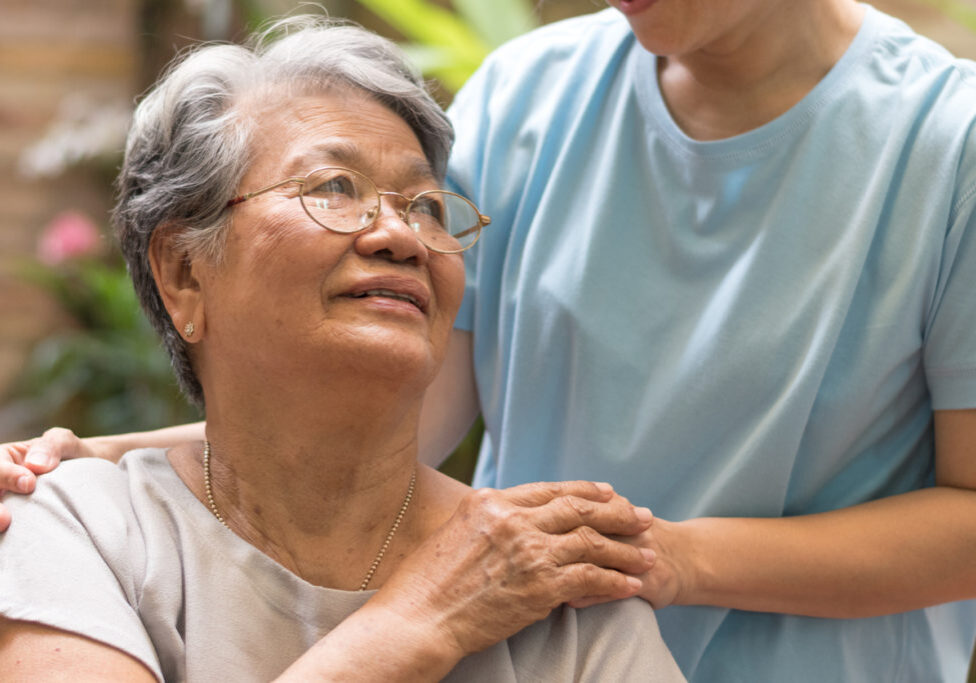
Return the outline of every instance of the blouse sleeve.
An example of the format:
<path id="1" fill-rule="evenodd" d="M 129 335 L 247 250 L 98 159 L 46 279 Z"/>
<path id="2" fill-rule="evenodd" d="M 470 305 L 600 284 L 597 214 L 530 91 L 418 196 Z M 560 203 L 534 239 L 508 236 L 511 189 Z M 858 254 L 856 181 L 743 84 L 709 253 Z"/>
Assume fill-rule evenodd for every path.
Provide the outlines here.
<path id="1" fill-rule="evenodd" d="M 56 471 L 39 478 L 36 490 L 31 496 L 7 496 L 4 501 L 13 515 L 10 529 L 0 537 L 0 613 L 8 619 L 31 621 L 87 637 L 124 651 L 146 665 L 161 682 L 163 678 L 154 648 L 137 612 L 141 567 L 139 561 L 142 540 L 132 513 L 125 473 L 112 463 L 88 458 L 64 463 Z"/>
<path id="2" fill-rule="evenodd" d="M 643 600 L 632 598 L 627 600 L 576 610 L 579 627 L 578 680 L 596 683 L 603 681 L 643 681 L 657 683 L 673 683 L 686 680 L 662 638 L 653 609 Z"/>

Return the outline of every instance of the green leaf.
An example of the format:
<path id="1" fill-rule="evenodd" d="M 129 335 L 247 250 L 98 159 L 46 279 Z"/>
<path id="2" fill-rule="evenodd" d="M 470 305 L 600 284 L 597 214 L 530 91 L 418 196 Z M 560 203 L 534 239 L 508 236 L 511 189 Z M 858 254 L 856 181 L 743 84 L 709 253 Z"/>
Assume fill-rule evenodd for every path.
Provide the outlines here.
<path id="1" fill-rule="evenodd" d="M 477 68 L 480 62 L 464 61 L 448 48 L 424 45 L 415 43 L 409 43 L 400 45 L 407 59 L 419 70 L 426 75 L 435 77 L 446 87 L 453 91 L 457 91 Z"/>
<path id="2" fill-rule="evenodd" d="M 407 58 L 417 69 L 426 74 L 450 64 L 454 54 L 448 49 L 442 47 L 425 45 L 417 43 L 402 43 L 400 46 Z"/>
<path id="3" fill-rule="evenodd" d="M 496 47 L 507 41 L 536 27 L 539 22 L 532 9 L 531 3 L 525 0 L 453 0 L 453 4 L 468 24 L 474 28 L 485 42 L 492 47 Z"/>
<path id="4" fill-rule="evenodd" d="M 361 3 L 411 40 L 430 46 L 438 46 L 449 48 L 461 61 L 479 63 L 490 49 L 472 28 L 463 22 L 459 16 L 426 0 L 358 0 Z"/>
<path id="5" fill-rule="evenodd" d="M 529 0 L 455 0 L 454 4 L 458 11 L 453 12 L 425 0 L 357 0 L 409 39 L 409 43 L 401 45 L 410 60 L 423 74 L 436 77 L 447 89 L 457 91 L 482 62 L 492 48 L 535 27 L 538 22 L 532 11 Z"/>

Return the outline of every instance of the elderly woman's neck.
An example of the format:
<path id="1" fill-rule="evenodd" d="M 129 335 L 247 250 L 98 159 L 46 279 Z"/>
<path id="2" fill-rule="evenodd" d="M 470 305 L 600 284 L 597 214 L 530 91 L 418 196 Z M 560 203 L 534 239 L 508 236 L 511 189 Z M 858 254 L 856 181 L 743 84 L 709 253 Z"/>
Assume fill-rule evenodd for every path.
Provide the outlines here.
<path id="1" fill-rule="evenodd" d="M 319 494 L 301 502 L 321 507 L 322 511 L 377 485 L 389 470 L 391 475 L 409 468 L 416 459 L 419 404 L 405 407 L 395 402 L 383 401 L 379 399 L 365 404 L 349 404 L 340 400 L 329 404 L 322 402 L 301 402 L 272 411 L 245 410 L 238 406 L 230 410 L 207 409 L 207 435 L 214 448 L 214 461 L 233 471 L 235 478 L 246 481 L 259 480 L 263 489 L 277 482 L 283 492 L 293 492 L 296 478 Z"/>
<path id="2" fill-rule="evenodd" d="M 211 445 L 211 480 L 215 506 L 232 530 L 295 573 L 315 584 L 350 589 L 358 587 L 404 502 L 417 455 L 417 415 L 419 408 L 396 408 L 397 402 L 378 400 L 367 406 L 296 405 L 264 414 L 221 406 L 208 406 L 207 435 Z M 420 483 L 391 548 L 384 571 L 397 562 L 391 558 L 410 550 L 430 519 L 444 517 L 451 508 L 430 507 L 426 488 Z M 208 504 L 203 486 L 202 445 L 197 445 L 178 471 L 202 503 Z"/>
<path id="3" fill-rule="evenodd" d="M 318 470 L 370 471 L 370 460 L 385 461 L 398 452 L 411 459 L 416 456 L 416 439 L 425 383 L 397 381 L 381 382 L 358 380 L 345 381 L 333 375 L 324 383 L 316 379 L 300 391 L 292 383 L 280 388 L 270 381 L 261 387 L 232 386 L 229 390 L 208 398 L 207 411 L 208 437 L 212 442 L 224 442 L 230 451 L 225 457 L 238 462 L 269 465 L 256 454 L 273 450 L 280 458 L 273 465 L 284 477 L 308 467 L 310 457 L 316 462 Z"/>

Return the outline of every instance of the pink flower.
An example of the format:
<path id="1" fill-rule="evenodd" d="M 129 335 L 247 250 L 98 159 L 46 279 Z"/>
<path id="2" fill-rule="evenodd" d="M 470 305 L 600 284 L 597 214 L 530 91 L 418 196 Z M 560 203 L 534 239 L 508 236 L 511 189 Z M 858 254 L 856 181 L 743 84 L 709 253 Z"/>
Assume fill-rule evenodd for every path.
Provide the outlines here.
<path id="1" fill-rule="evenodd" d="M 44 230 L 38 244 L 37 257 L 44 263 L 51 266 L 59 264 L 69 259 L 94 253 L 98 249 L 100 242 L 100 234 L 94 223 L 85 215 L 76 211 L 65 211 L 55 217 Z"/>

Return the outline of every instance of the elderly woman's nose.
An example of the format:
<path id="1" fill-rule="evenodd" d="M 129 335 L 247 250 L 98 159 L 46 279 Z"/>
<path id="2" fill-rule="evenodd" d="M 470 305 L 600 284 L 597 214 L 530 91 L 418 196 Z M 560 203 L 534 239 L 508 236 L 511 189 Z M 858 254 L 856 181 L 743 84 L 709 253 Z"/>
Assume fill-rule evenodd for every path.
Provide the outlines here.
<path id="1" fill-rule="evenodd" d="M 363 255 L 384 255 L 396 261 L 410 261 L 425 262 L 429 255 L 417 232 L 405 221 L 398 202 L 382 201 L 380 213 L 371 226 L 357 235 L 356 250 Z"/>

